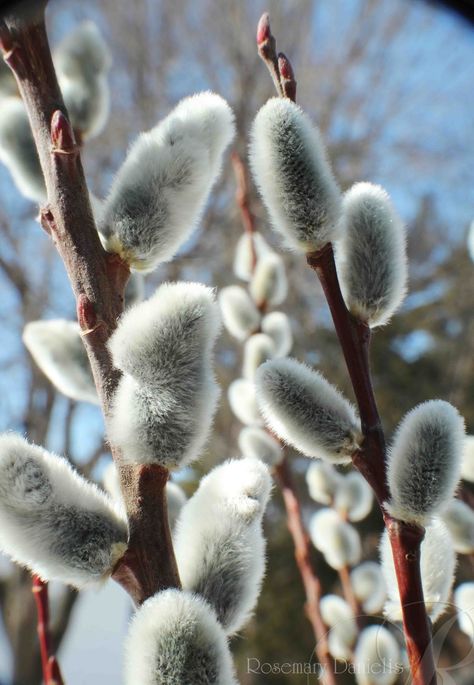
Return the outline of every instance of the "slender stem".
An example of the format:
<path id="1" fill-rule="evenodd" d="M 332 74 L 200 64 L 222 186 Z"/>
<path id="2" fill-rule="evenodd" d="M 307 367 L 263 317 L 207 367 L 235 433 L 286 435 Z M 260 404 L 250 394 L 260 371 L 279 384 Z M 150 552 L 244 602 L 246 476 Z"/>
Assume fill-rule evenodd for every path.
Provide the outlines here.
<path id="1" fill-rule="evenodd" d="M 106 345 L 123 310 L 124 289 L 129 276 L 129 267 L 115 255 L 108 254 L 102 248 L 93 217 L 80 157 L 80 151 L 70 124 L 54 70 L 44 22 L 45 0 L 32 4 L 28 14 L 11 9 L 0 23 L 0 44 L 5 60 L 13 71 L 28 114 L 46 184 L 48 205 L 41 210 L 42 225 L 51 236 L 63 260 L 76 298 L 77 315 L 106 421 L 120 377 L 119 371 L 114 368 Z M 166 508 L 164 487 L 159 487 L 150 497 L 150 471 L 139 465 L 126 467 L 120 466 L 120 452 L 111 444 L 112 455 L 118 464 L 131 532 L 127 554 L 118 563 L 114 575 L 136 601 L 142 601 L 164 587 L 179 587 L 180 583 L 166 517 L 158 522 Z M 159 468 L 153 476 L 161 483 L 164 477 Z M 148 544 L 154 534 L 155 544 Z"/>
<path id="2" fill-rule="evenodd" d="M 360 604 L 355 594 L 351 580 L 349 567 L 345 566 L 338 571 L 339 576 L 344 597 L 346 601 L 350 606 L 359 631 L 363 629 L 365 625 L 365 621 Z"/>
<path id="3" fill-rule="evenodd" d="M 35 574 L 32 579 L 32 589 L 36 603 L 38 619 L 37 626 L 38 637 L 39 639 L 44 685 L 63 685 L 63 681 L 56 657 L 52 653 L 52 642 L 50 630 L 50 619 L 49 608 L 48 587 L 47 583 L 43 581 Z"/>
<path id="4" fill-rule="evenodd" d="M 322 669 L 322 676 L 326 685 L 336 685 L 334 663 L 329 652 L 327 639 L 328 629 L 322 618 L 320 610 L 320 602 L 322 594 L 322 587 L 311 560 L 311 543 L 302 519 L 301 510 L 286 456 L 275 468 L 275 474 L 281 490 L 287 515 L 287 525 L 293 540 L 296 561 L 303 583 L 306 595 L 306 615 L 312 626 L 316 641 L 316 653 Z"/>

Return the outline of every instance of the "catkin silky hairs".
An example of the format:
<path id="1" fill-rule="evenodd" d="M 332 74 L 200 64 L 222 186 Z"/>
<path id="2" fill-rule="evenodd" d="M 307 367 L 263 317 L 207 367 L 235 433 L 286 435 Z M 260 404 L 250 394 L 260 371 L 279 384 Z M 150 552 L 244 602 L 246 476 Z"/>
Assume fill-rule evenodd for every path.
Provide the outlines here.
<path id="1" fill-rule="evenodd" d="M 188 238 L 202 215 L 207 199 L 220 171 L 223 154 L 233 137 L 235 129 L 233 114 L 226 102 L 217 94 L 206 92 L 182 100 L 170 114 L 154 128 L 138 137 L 132 146 L 112 185 L 99 226 L 102 241 L 106 251 L 119 253 L 135 270 L 150 271 L 162 262 L 169 261 Z"/>
<path id="2" fill-rule="evenodd" d="M 250 162 L 254 178 L 268 211 L 274 227 L 284 239 L 286 245 L 293 249 L 308 252 L 315 251 L 337 238 L 341 206 L 340 192 L 329 165 L 320 135 L 301 108 L 287 98 L 271 98 L 258 112 L 252 130 L 250 148 Z"/>
<path id="3" fill-rule="evenodd" d="M 214 343 L 220 329 L 219 310 L 212 290 L 202 284 L 181 282 L 161 285 L 150 299 L 136 305 L 125 312 L 108 344 L 115 366 L 123 372 L 113 403 L 109 425 L 110 441 L 121 448 L 124 461 L 131 463 L 157 463 L 169 468 L 177 468 L 197 458 L 208 436 L 219 394 L 212 367 Z"/>
<path id="4" fill-rule="evenodd" d="M 39 575 L 45 580 L 57 580 L 79 587 L 102 580 L 110 575 L 115 564 L 125 551 L 127 538 L 127 526 L 110 499 L 94 485 L 78 475 L 64 458 L 58 457 L 12 433 L 6 433 L 0 436 L 0 548 L 14 560 Z"/>

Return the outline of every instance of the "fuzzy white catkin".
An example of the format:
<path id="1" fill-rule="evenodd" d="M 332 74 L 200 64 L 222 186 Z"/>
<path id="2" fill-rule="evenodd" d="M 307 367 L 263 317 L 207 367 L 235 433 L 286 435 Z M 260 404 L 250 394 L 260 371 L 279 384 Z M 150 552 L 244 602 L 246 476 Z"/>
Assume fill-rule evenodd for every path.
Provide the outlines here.
<path id="1" fill-rule="evenodd" d="M 388 629 L 380 625 L 373 625 L 364 629 L 359 636 L 354 654 L 354 670 L 358 685 L 392 685 L 399 679 L 401 668 L 401 657 L 400 648 L 395 638 Z"/>
<path id="2" fill-rule="evenodd" d="M 218 623 L 214 613 L 207 602 L 189 592 L 170 589 L 159 593 L 145 602 L 134 616 L 126 642 L 125 651 L 125 685 L 182 685 L 186 683 L 194 685 L 237 685 L 230 653 L 225 635 Z"/>
<path id="3" fill-rule="evenodd" d="M 340 192 L 329 165 L 320 135 L 307 116 L 299 107 L 288 99 L 272 98 L 259 110 L 253 126 L 250 148 L 250 162 L 254 177 L 275 229 L 282 235 L 288 247 L 307 252 L 317 250 L 337 237 L 341 206 Z"/>
<path id="4" fill-rule="evenodd" d="M 311 517 L 309 528 L 309 533 L 314 546 L 323 553 L 326 561 L 333 569 L 340 570 L 346 567 L 350 567 L 360 562 L 361 556 L 361 543 L 358 531 L 350 524 L 342 520 L 337 512 L 328 508 L 323 508 Z"/>
<path id="5" fill-rule="evenodd" d="M 46 202 L 46 192 L 44 180 L 30 125 L 26 111 L 21 99 L 16 97 L 8 97 L 1 100 L 0 113 L 0 159 L 8 168 L 15 184 L 22 194 L 29 199 L 40 204 Z"/>
<path id="6" fill-rule="evenodd" d="M 6 433 L 0 436 L 0 549 L 21 565 L 25 566 L 46 580 L 57 580 L 79 587 L 101 580 L 109 576 L 114 565 L 125 551 L 127 538 L 126 524 L 120 517 L 111 500 L 95 486 L 78 475 L 64 458 L 58 457 L 12 433 Z"/>
<path id="7" fill-rule="evenodd" d="M 468 434 L 465 438 L 463 445 L 461 467 L 461 478 L 469 482 L 474 483 L 474 436 Z"/>
<path id="8" fill-rule="evenodd" d="M 60 319 L 30 322 L 26 325 L 23 332 L 23 342 L 38 366 L 55 387 L 66 396 L 77 401 L 85 401 L 95 404 L 99 402 L 87 354 L 82 339 L 79 325 L 75 322 Z"/>
<path id="9" fill-rule="evenodd" d="M 230 460 L 212 470 L 201 482 L 197 491 L 181 510 L 175 540 L 175 552 L 183 588 L 204 597 L 215 610 L 219 621 L 227 634 L 234 634 L 246 623 L 257 602 L 265 569 L 265 544 L 261 523 L 271 488 L 271 480 L 268 469 L 260 460 L 245 458 L 238 460 Z"/>
<path id="10" fill-rule="evenodd" d="M 420 563 L 423 591 L 427 612 L 433 623 L 438 619 L 447 608 L 455 571 L 456 557 L 451 537 L 447 527 L 438 519 L 434 519 L 426 528 L 425 537 L 421 545 L 421 559 Z M 382 535 L 380 548 L 381 564 L 387 589 L 388 599 L 385 605 L 385 614 L 389 620 L 398 621 L 402 620 L 402 613 L 393 558 L 387 532 Z"/>
<path id="11" fill-rule="evenodd" d="M 263 426 L 263 421 L 257 404 L 255 384 L 249 380 L 240 378 L 235 380 L 229 385 L 228 392 L 228 398 L 231 409 L 235 416 L 244 424 L 250 426 Z"/>
<path id="12" fill-rule="evenodd" d="M 266 305 L 271 306 L 278 306 L 285 300 L 288 290 L 288 286 L 284 264 L 282 259 L 277 254 L 270 252 L 262 257 L 257 263 L 255 272 L 251 280 L 249 288 L 253 299 L 258 306 Z"/>
<path id="13" fill-rule="evenodd" d="M 248 426 L 242 429 L 239 435 L 238 444 L 243 456 L 261 460 L 269 466 L 272 467 L 279 463 L 283 457 L 283 451 L 281 445 L 274 438 L 261 428 Z"/>
<path id="14" fill-rule="evenodd" d="M 368 183 L 357 183 L 343 196 L 342 237 L 337 246 L 337 260 L 341 286 L 347 306 L 353 314 L 373 327 L 385 324 L 400 305 L 406 292 L 407 272 L 405 229 L 403 223 L 396 213 L 386 192 L 381 187 Z"/>
<path id="15" fill-rule="evenodd" d="M 240 279 L 247 282 L 251 280 L 253 275 L 255 266 L 254 261 L 256 262 L 272 250 L 263 237 L 257 230 L 250 234 L 246 232 L 239 238 L 236 247 L 233 266 L 234 274 Z"/>
<path id="16" fill-rule="evenodd" d="M 318 373 L 293 359 L 288 358 L 268 361 L 259 368 L 256 374 L 257 401 L 266 423 L 277 436 L 307 456 L 324 458 L 335 463 L 349 462 L 353 453 L 359 448 L 362 438 L 359 422 L 352 406 L 343 396 Z"/>
<path id="17" fill-rule="evenodd" d="M 345 476 L 340 480 L 335 494 L 334 507 L 340 512 L 343 517 L 347 517 L 349 521 L 356 522 L 361 521 L 367 517 L 372 509 L 373 501 L 372 489 L 367 482 L 359 472 L 353 471 Z"/>
<path id="18" fill-rule="evenodd" d="M 338 487 L 341 481 L 342 477 L 331 464 L 322 460 L 315 460 L 308 468 L 306 474 L 306 481 L 310 497 L 316 502 L 327 505 L 331 504 L 333 500 Z"/>
<path id="19" fill-rule="evenodd" d="M 392 516 L 404 521 L 423 524 L 442 509 L 451 499 L 460 477 L 461 460 L 464 435 L 464 421 L 455 408 L 447 402 L 440 400 L 433 400 L 418 405 L 405 416 L 399 426 L 388 454 L 387 476 L 391 499 L 386 505 L 387 509 Z"/>
<path id="20" fill-rule="evenodd" d="M 59 82 L 72 125 L 75 130 L 79 131 L 83 139 L 88 139 L 98 135 L 104 128 L 109 114 L 110 104 L 110 98 L 107 75 L 111 65 L 111 56 L 107 46 L 97 26 L 92 21 L 85 21 L 78 25 L 72 32 L 67 35 L 54 52 L 53 57 Z"/>
<path id="21" fill-rule="evenodd" d="M 189 236 L 202 215 L 208 196 L 220 171 L 224 152 L 234 136 L 235 128 L 233 114 L 226 102 L 216 94 L 205 92 L 182 100 L 168 116 L 151 131 L 141 134 L 130 149 L 126 159 L 115 179 L 106 202 L 100 232 L 106 250 L 119 253 L 134 269 L 146 271 L 155 268 L 157 264 L 171 259 Z"/>
<path id="22" fill-rule="evenodd" d="M 457 616 L 460 629 L 474 641 L 474 582 L 464 582 L 455 589 L 454 596 L 454 601 L 457 611 Z"/>
<path id="23" fill-rule="evenodd" d="M 241 341 L 245 339 L 259 328 L 261 317 L 260 313 L 248 294 L 241 286 L 229 286 L 222 289 L 219 293 L 218 300 L 221 311 L 224 326 L 232 336 Z"/>
<path id="24" fill-rule="evenodd" d="M 323 596 L 320 603 L 320 608 L 322 619 L 326 626 L 330 628 L 329 635 L 329 639 L 330 643 L 329 648 L 330 652 L 334 658 L 342 660 L 350 659 L 353 645 L 357 635 L 357 628 L 354 615 L 348 603 L 340 597 L 333 594 Z"/>
<path id="25" fill-rule="evenodd" d="M 218 307 L 211 289 L 201 284 L 181 282 L 162 284 L 151 298 L 127 310 L 120 320 L 117 328 L 108 343 L 115 366 L 123 372 L 113 403 L 109 425 L 110 441 L 121 448 L 124 461 L 131 463 L 156 463 L 169 468 L 177 468 L 197 458 L 207 438 L 217 403 L 219 392 L 212 370 L 212 351 L 220 326 Z"/>
<path id="26" fill-rule="evenodd" d="M 253 335 L 245 342 L 243 354 L 243 362 L 242 375 L 249 380 L 253 381 L 257 370 L 264 362 L 270 359 L 274 356 L 274 344 L 270 337 L 263 333 L 258 333 Z"/>
<path id="27" fill-rule="evenodd" d="M 442 517 L 449 530 L 453 540 L 454 549 L 459 553 L 464 554 L 470 554 L 474 553 L 474 512 L 470 506 L 462 501 L 457 499 L 453 499 L 442 513 Z"/>
<path id="28" fill-rule="evenodd" d="M 293 344 L 293 340 L 290 321 L 287 315 L 282 312 L 275 311 L 268 314 L 261 320 L 261 328 L 262 332 L 269 336 L 272 340 L 274 344 L 274 358 L 287 356 L 290 352 Z"/>
<path id="29" fill-rule="evenodd" d="M 384 577 L 380 565 L 372 561 L 366 561 L 361 564 L 352 570 L 350 577 L 355 596 L 360 603 L 364 611 L 368 614 L 376 614 L 382 610 L 386 599 L 386 589 Z"/>

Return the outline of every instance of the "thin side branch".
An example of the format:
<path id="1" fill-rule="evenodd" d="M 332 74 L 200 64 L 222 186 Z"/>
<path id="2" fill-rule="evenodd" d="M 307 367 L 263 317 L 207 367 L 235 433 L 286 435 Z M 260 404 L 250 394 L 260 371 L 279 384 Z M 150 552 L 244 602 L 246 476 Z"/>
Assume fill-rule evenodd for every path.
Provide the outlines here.
<path id="1" fill-rule="evenodd" d="M 43 677 L 45 685 L 64 685 L 59 666 L 56 658 L 52 653 L 52 644 L 49 621 L 50 617 L 49 610 L 48 585 L 34 574 L 32 581 L 32 589 L 37 608 L 38 621 L 37 626 L 38 638 L 39 638 Z"/>

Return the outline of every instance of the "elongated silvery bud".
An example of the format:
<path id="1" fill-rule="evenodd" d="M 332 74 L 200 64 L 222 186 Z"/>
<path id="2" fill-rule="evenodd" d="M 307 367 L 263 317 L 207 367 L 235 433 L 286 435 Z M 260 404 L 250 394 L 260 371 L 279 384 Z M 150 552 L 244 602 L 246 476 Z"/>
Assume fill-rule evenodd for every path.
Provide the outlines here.
<path id="1" fill-rule="evenodd" d="M 75 322 L 60 319 L 56 320 L 36 321 L 28 323 L 24 328 L 23 339 L 25 345 L 40 369 L 57 389 L 66 396 L 77 401 L 86 401 L 98 405 L 98 398 L 87 354 L 82 339 L 79 325 Z"/>
<path id="2" fill-rule="evenodd" d="M 220 327 L 218 307 L 211 289 L 200 283 L 166 283 L 159 287 L 154 296 L 126 311 L 109 342 L 109 346 L 115 366 L 123 372 L 113 403 L 109 428 L 110 441 L 121 448 L 124 461 L 131 463 L 157 463 L 171 469 L 186 464 L 198 457 L 207 437 L 220 393 L 212 371 L 212 349 Z"/>
<path id="3" fill-rule="evenodd" d="M 269 336 L 272 340 L 274 344 L 274 357 L 286 357 L 290 352 L 293 344 L 293 340 L 290 322 L 288 316 L 284 313 L 275 311 L 268 314 L 262 319 L 261 326 L 262 332 Z"/>
<path id="4" fill-rule="evenodd" d="M 356 522 L 361 521 L 367 517 L 372 509 L 373 501 L 372 489 L 360 473 L 353 471 L 341 479 L 337 488 L 334 501 L 334 506 L 340 513 L 343 517 L 347 517 L 349 521 Z"/>
<path id="5" fill-rule="evenodd" d="M 107 79 L 107 75 L 111 65 L 111 56 L 107 46 L 97 26 L 92 21 L 85 21 L 69 34 L 65 38 L 55 51 L 53 57 L 59 82 L 68 111 L 73 128 L 79 131 L 84 139 L 92 138 L 103 130 L 109 114 L 110 97 Z"/>
<path id="6" fill-rule="evenodd" d="M 38 155 L 25 108 L 21 99 L 13 96 L 2 99 L 0 109 L 0 160 L 7 166 L 18 189 L 25 197 L 39 203 L 44 203 L 46 199 L 46 189 Z"/>
<path id="7" fill-rule="evenodd" d="M 351 571 L 351 581 L 355 596 L 360 603 L 365 613 L 370 614 L 376 614 L 382 610 L 386 599 L 386 589 L 385 582 L 380 565 L 372 561 L 365 561 Z"/>
<path id="8" fill-rule="evenodd" d="M 474 436 L 468 435 L 466 436 L 463 444 L 463 446 L 461 465 L 461 475 L 462 479 L 472 483 L 474 483 Z"/>
<path id="9" fill-rule="evenodd" d="M 356 639 L 357 633 L 357 628 L 354 615 L 348 603 L 340 597 L 334 594 L 324 595 L 319 605 L 323 621 L 330 629 L 328 638 L 329 650 L 332 656 L 339 660 L 349 660 L 352 653 L 352 648 Z"/>
<path id="10" fill-rule="evenodd" d="M 442 517 L 449 530 L 452 537 L 455 551 L 462 554 L 470 554 L 474 553 L 474 512 L 470 506 L 462 501 L 454 498 L 448 505 L 444 511 Z"/>
<path id="11" fill-rule="evenodd" d="M 361 556 L 361 543 L 358 531 L 350 524 L 342 520 L 336 511 L 327 507 L 314 514 L 310 521 L 309 532 L 312 541 L 316 548 L 323 553 L 326 561 L 332 568 L 339 570 L 346 567 L 350 567 L 360 562 Z"/>
<path id="12" fill-rule="evenodd" d="M 197 491 L 182 509 L 175 538 L 175 552 L 183 588 L 203 596 L 215 610 L 219 621 L 227 634 L 235 633 L 246 623 L 257 602 L 265 567 L 265 545 L 261 523 L 271 488 L 271 479 L 267 467 L 258 459 L 230 460 L 212 470 L 201 482 Z"/>
<path id="13" fill-rule="evenodd" d="M 465 582 L 458 586 L 454 593 L 454 602 L 456 606 L 459 628 L 474 641 L 474 582 Z"/>
<path id="14" fill-rule="evenodd" d="M 241 341 L 245 339 L 259 328 L 261 316 L 257 308 L 246 291 L 241 286 L 229 286 L 224 288 L 219 292 L 218 299 L 224 325 L 227 330 L 232 336 Z"/>
<path id="15" fill-rule="evenodd" d="M 268 244 L 260 233 L 256 231 L 251 234 L 245 232 L 239 239 L 236 248 L 233 266 L 234 274 L 240 279 L 246 281 L 250 281 L 253 275 L 255 266 L 254 261 L 256 262 L 271 250 Z"/>
<path id="16" fill-rule="evenodd" d="M 420 404 L 405 416 L 398 428 L 388 455 L 388 466 L 387 475 L 391 499 L 386 505 L 387 509 L 392 516 L 405 521 L 423 524 L 433 515 L 440 511 L 452 498 L 459 479 L 464 435 L 464 421 L 455 408 L 445 401 L 435 400 Z"/>
<path id="17" fill-rule="evenodd" d="M 401 660 L 400 648 L 395 638 L 388 629 L 380 625 L 373 625 L 364 629 L 358 638 L 354 656 L 354 670 L 358 685 L 392 685 L 398 681 L 402 667 Z"/>
<path id="18" fill-rule="evenodd" d="M 307 456 L 324 458 L 335 463 L 350 462 L 352 454 L 361 446 L 362 436 L 359 423 L 352 405 L 331 385 L 318 373 L 293 359 L 279 359 L 269 361 L 262 365 L 256 373 L 257 401 L 266 423 L 277 436 Z"/>
<path id="19" fill-rule="evenodd" d="M 299 107 L 288 99 L 272 98 L 260 109 L 254 123 L 250 148 L 250 161 L 254 177 L 275 228 L 283 237 L 288 248 L 311 252 L 319 249 L 337 237 L 341 206 L 340 192 L 329 165 L 320 135 L 307 116 Z"/>
<path id="20" fill-rule="evenodd" d="M 46 580 L 58 580 L 79 587 L 102 580 L 109 576 L 115 564 L 125 551 L 127 538 L 126 524 L 120 517 L 109 498 L 96 487 L 75 473 L 66 460 L 50 453 L 38 446 L 30 444 L 18 435 L 7 433 L 0 436 L 0 549 L 18 563 L 28 568 Z"/>
<path id="21" fill-rule="evenodd" d="M 288 286 L 284 264 L 282 259 L 275 253 L 269 252 L 258 261 L 254 274 L 250 283 L 250 292 L 254 301 L 259 306 L 267 305 L 270 306 L 276 306 L 282 303 L 287 296 Z"/>
<path id="22" fill-rule="evenodd" d="M 246 342 L 244 346 L 243 359 L 243 376 L 249 380 L 253 381 L 257 370 L 263 363 L 274 356 L 274 344 L 270 337 L 262 333 L 258 333 L 250 337 Z"/>
<path id="23" fill-rule="evenodd" d="M 224 100 L 214 93 L 205 92 L 182 100 L 172 112 L 151 131 L 141 134 L 132 146 L 124 163 L 116 176 L 106 203 L 100 231 L 105 249 L 120 254 L 134 269 L 146 271 L 155 268 L 157 264 L 171 259 L 189 236 L 202 215 L 208 196 L 220 171 L 223 153 L 233 138 L 235 129 L 232 111 Z"/>
<path id="24" fill-rule="evenodd" d="M 434 519 L 426 528 L 425 537 L 421 545 L 421 553 L 420 566 L 424 597 L 428 615 L 434 623 L 448 607 L 448 602 L 454 577 L 456 558 L 451 537 L 447 527 L 438 519 Z M 385 579 L 388 597 L 385 607 L 385 615 L 392 621 L 402 621 L 402 613 L 392 554 L 387 532 L 385 531 L 382 537 L 380 550 L 382 569 Z"/>
<path id="25" fill-rule="evenodd" d="M 306 473 L 306 481 L 310 497 L 315 501 L 322 504 L 328 505 L 332 504 L 337 490 L 342 478 L 341 474 L 338 473 L 332 465 L 327 462 L 320 460 L 316 460 L 310 464 Z"/>
<path id="26" fill-rule="evenodd" d="M 256 427 L 246 427 L 240 431 L 238 442 L 239 447 L 244 457 L 259 459 L 271 467 L 279 463 L 283 456 L 283 451 L 280 444 L 270 435 L 263 429 Z"/>
<path id="27" fill-rule="evenodd" d="M 170 589 L 159 593 L 149 599 L 139 608 L 132 622 L 126 644 L 125 673 L 125 685 L 175 685 L 179 683 L 191 683 L 195 685 L 237 685 L 230 653 L 225 635 L 208 603 L 189 592 Z"/>
<path id="28" fill-rule="evenodd" d="M 346 193 L 343 203 L 342 236 L 337 248 L 337 258 L 341 286 L 347 306 L 356 317 L 366 322 L 372 327 L 385 324 L 402 302 L 406 291 L 407 273 L 405 229 L 403 223 L 396 213 L 387 194 L 381 187 L 368 183 L 357 183 Z"/>
<path id="29" fill-rule="evenodd" d="M 228 392 L 228 400 L 233 413 L 243 424 L 250 426 L 260 426 L 264 424 L 257 404 L 255 384 L 247 379 L 237 379 L 229 385 Z"/>

